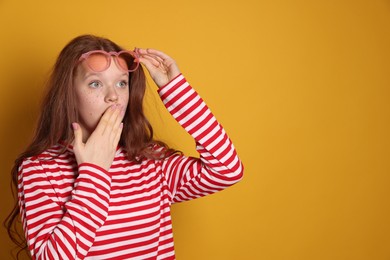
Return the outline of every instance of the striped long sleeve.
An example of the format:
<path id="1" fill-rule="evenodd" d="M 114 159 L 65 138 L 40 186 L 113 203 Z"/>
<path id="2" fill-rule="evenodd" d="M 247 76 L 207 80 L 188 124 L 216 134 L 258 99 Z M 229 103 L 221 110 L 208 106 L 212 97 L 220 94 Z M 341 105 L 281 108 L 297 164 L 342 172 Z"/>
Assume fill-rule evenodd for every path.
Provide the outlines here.
<path id="1" fill-rule="evenodd" d="M 103 169 L 97 166 L 85 163 L 78 166 L 78 178 L 74 180 L 75 166 L 67 164 L 69 158 L 61 158 L 64 162 L 63 169 L 58 170 L 58 164 L 53 162 L 49 156 L 41 155 L 39 160 L 29 159 L 24 161 L 20 168 L 19 181 L 19 201 L 22 219 L 30 252 L 34 259 L 84 259 L 95 239 L 95 231 L 103 225 L 107 216 L 111 185 L 111 176 Z M 71 197 L 64 204 L 61 197 Z M 51 172 L 51 165 L 55 165 Z"/>
<path id="2" fill-rule="evenodd" d="M 188 157 L 176 154 L 163 159 L 143 159 L 140 163 L 128 160 L 127 152 L 122 148 L 118 148 L 111 168 L 107 171 L 93 164 L 84 163 L 77 166 L 73 150 L 69 148 L 64 151 L 64 145 L 58 144 L 35 157 L 25 159 L 19 168 L 18 196 L 22 222 L 32 259 L 151 259 L 175 259 L 170 207 L 172 203 L 183 201 L 203 196 L 225 188 L 242 179 L 243 167 L 232 143 L 201 98 L 188 83 L 183 76 L 179 76 L 158 90 L 163 102 L 171 114 L 195 140 L 199 158 Z"/>
<path id="3" fill-rule="evenodd" d="M 178 122 L 196 141 L 196 148 L 200 155 L 200 159 L 176 155 L 171 157 L 163 162 L 162 166 L 168 185 L 171 194 L 172 202 L 180 202 L 207 195 L 223 189 L 237 182 L 242 178 L 243 172 L 243 165 L 238 157 L 233 144 L 222 127 L 213 115 L 208 107 L 195 90 L 191 87 L 182 74 L 165 86 L 159 89 L 159 93 L 162 100 L 167 109 Z"/>

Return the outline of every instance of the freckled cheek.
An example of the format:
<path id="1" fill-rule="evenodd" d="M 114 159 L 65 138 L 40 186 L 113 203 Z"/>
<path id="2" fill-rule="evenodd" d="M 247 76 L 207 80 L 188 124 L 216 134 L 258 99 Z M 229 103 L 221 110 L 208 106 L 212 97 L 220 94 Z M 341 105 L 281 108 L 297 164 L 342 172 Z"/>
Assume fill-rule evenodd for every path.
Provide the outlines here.
<path id="1" fill-rule="evenodd" d="M 82 102 L 83 105 L 79 107 L 83 110 L 84 110 L 85 115 L 92 118 L 98 116 L 100 117 L 104 112 L 104 107 L 98 105 L 100 104 L 98 96 L 93 96 L 89 98 L 85 98 Z"/>
<path id="2" fill-rule="evenodd" d="M 121 102 L 125 108 L 126 107 L 128 106 L 129 98 L 128 92 L 126 95 L 125 93 L 122 97 L 122 102 Z"/>

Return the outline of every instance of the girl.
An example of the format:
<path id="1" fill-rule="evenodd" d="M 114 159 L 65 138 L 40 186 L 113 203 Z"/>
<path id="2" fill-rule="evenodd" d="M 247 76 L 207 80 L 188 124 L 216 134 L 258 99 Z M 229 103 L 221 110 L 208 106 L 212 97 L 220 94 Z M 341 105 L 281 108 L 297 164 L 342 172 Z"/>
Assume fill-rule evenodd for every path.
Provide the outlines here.
<path id="1" fill-rule="evenodd" d="M 13 228 L 16 219 L 20 214 L 29 252 L 33 259 L 175 259 L 170 210 L 171 204 L 207 195 L 223 189 L 242 179 L 243 167 L 229 138 L 200 97 L 191 87 L 179 70 L 174 60 L 160 51 L 149 49 L 124 50 L 110 40 L 90 35 L 83 35 L 72 40 L 61 52 L 54 67 L 48 86 L 35 136 L 26 151 L 17 159 L 12 172 L 13 182 L 17 189 L 18 202 L 7 221 L 8 231 L 12 239 L 17 241 Z M 140 63 L 145 67 L 158 87 L 158 92 L 165 106 L 175 119 L 194 138 L 200 158 L 187 157 L 159 141 L 153 139 L 153 130 L 143 112 L 143 99 L 146 87 L 144 71 Z"/>

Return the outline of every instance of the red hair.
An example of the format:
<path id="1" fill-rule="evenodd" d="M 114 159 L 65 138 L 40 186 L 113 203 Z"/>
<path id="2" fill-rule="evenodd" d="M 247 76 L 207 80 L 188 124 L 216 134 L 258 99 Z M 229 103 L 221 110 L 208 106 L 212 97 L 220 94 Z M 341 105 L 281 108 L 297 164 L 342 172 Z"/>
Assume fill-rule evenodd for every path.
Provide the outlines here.
<path id="1" fill-rule="evenodd" d="M 123 50 L 120 46 L 108 39 L 91 35 L 83 35 L 75 38 L 67 44 L 60 53 L 54 66 L 51 75 L 47 84 L 47 92 L 43 100 L 41 107 L 41 112 L 33 139 L 31 143 L 27 148 L 16 160 L 13 168 L 11 172 L 12 176 L 12 186 L 14 194 L 17 194 L 18 174 L 18 169 L 23 160 L 29 157 L 38 155 L 59 142 L 66 144 L 72 143 L 74 137 L 73 130 L 71 126 L 71 122 L 78 122 L 78 109 L 75 101 L 73 80 L 77 67 L 80 56 L 84 53 L 94 50 L 103 50 L 108 52 L 113 51 L 117 52 Z M 127 151 L 128 159 L 138 162 L 145 158 L 150 158 L 157 159 L 169 156 L 177 151 L 169 148 L 162 142 L 153 139 L 153 128 L 145 116 L 143 109 L 143 100 L 146 88 L 146 82 L 145 73 L 140 65 L 137 70 L 129 74 L 129 104 L 123 120 L 124 126 L 119 144 L 122 147 Z M 27 248 L 25 239 L 17 230 L 17 224 L 18 216 L 20 212 L 17 199 L 14 208 L 5 221 L 4 224 L 12 241 L 23 249 Z M 163 148 L 158 151 L 152 148 L 156 145 Z M 130 66 L 133 60 L 127 60 L 128 66 Z M 65 145 L 63 151 L 67 150 Z"/>

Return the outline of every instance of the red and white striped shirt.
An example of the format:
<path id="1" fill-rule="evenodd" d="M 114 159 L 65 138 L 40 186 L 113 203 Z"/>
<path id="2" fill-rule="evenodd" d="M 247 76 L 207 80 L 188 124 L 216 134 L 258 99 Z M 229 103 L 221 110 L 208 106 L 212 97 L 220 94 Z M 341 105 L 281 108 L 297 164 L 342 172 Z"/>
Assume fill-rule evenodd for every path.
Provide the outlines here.
<path id="1" fill-rule="evenodd" d="M 195 139 L 200 158 L 194 158 L 176 154 L 161 160 L 144 159 L 139 163 L 127 160 L 125 149 L 119 148 L 108 172 L 96 165 L 87 163 L 77 165 L 73 152 L 69 147 L 64 153 L 60 153 L 62 147 L 61 143 L 38 156 L 25 159 L 19 169 L 19 181 L 18 192 L 22 221 L 32 259 L 175 259 L 170 210 L 170 204 L 197 198 L 221 190 L 237 182 L 242 178 L 243 167 L 229 138 L 203 101 L 182 75 L 180 75 L 158 91 L 164 104 L 172 115 Z"/>

